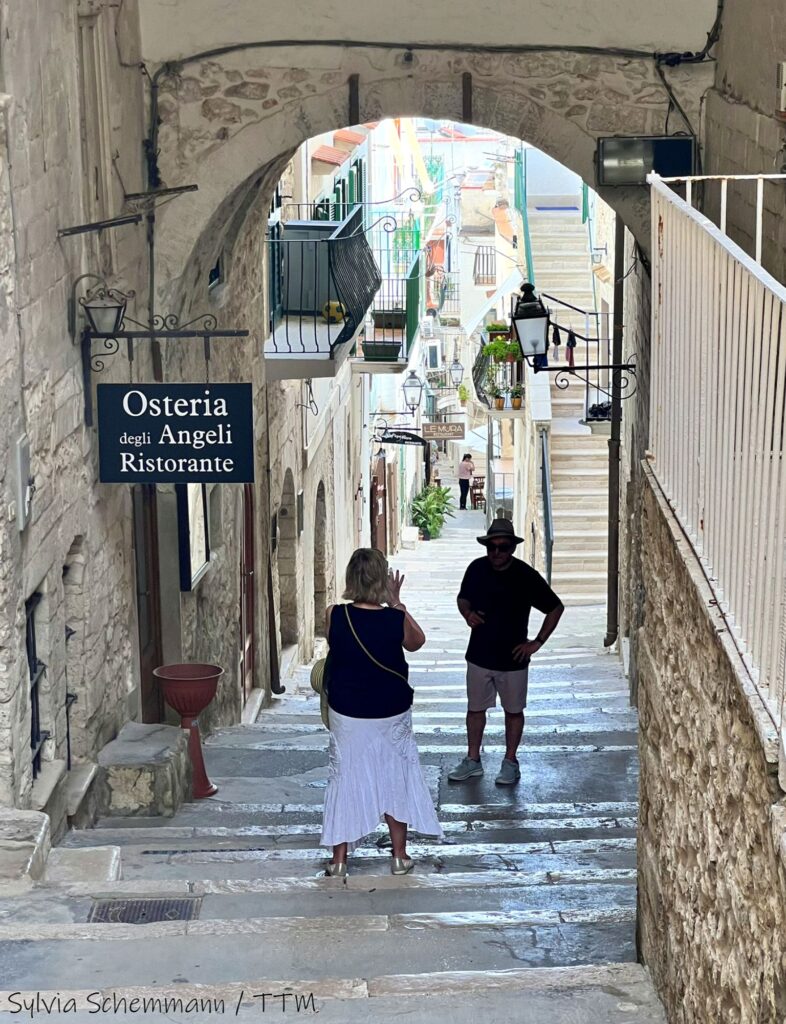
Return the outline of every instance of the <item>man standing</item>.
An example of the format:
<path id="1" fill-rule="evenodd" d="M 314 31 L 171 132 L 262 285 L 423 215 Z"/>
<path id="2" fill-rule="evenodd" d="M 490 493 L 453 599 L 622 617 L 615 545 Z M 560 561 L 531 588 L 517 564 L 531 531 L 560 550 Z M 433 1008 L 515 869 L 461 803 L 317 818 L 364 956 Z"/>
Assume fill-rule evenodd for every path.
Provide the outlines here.
<path id="1" fill-rule="evenodd" d="M 506 754 L 495 782 L 502 785 L 514 785 L 520 778 L 517 750 L 522 737 L 527 693 L 528 667 L 531 656 L 542 647 L 557 625 L 564 610 L 562 603 L 543 577 L 531 566 L 513 555 L 515 547 L 524 540 L 515 535 L 512 523 L 505 519 L 494 519 L 486 535 L 476 539 L 487 549 L 487 555 L 471 562 L 465 573 L 457 600 L 458 609 L 472 631 L 466 655 L 468 707 L 467 715 L 468 755 L 448 775 L 449 780 L 458 781 L 484 774 L 480 754 L 487 709 L 495 706 L 497 693 L 505 713 Z M 532 607 L 546 615 L 536 638 L 527 639 L 529 615 Z"/>

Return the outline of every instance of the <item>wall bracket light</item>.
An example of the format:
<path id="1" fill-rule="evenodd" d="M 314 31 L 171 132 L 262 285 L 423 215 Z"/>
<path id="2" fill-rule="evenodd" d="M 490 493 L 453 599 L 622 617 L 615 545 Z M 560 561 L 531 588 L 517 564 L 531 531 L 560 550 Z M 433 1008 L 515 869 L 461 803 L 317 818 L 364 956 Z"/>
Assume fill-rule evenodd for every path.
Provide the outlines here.
<path id="1" fill-rule="evenodd" d="M 107 286 L 103 278 L 94 274 L 84 274 L 76 279 L 72 288 L 68 312 L 68 325 L 73 344 L 77 344 L 77 306 L 82 308 L 86 322 L 79 337 L 82 357 L 85 421 L 87 426 L 93 426 L 92 387 L 92 374 L 105 370 L 105 360 L 118 353 L 121 340 L 126 340 L 129 365 L 134 361 L 134 342 L 138 340 L 161 340 L 202 339 L 206 363 L 210 358 L 210 342 L 212 338 L 240 338 L 249 336 L 249 330 L 219 328 L 214 314 L 202 314 L 182 324 L 176 314 L 155 314 L 149 327 L 127 316 L 126 309 L 129 300 L 135 296 L 133 291 L 126 293 Z M 76 293 L 79 283 L 86 279 L 93 279 L 97 284 L 77 301 Z M 94 355 L 92 344 L 94 340 L 102 342 L 104 348 Z"/>

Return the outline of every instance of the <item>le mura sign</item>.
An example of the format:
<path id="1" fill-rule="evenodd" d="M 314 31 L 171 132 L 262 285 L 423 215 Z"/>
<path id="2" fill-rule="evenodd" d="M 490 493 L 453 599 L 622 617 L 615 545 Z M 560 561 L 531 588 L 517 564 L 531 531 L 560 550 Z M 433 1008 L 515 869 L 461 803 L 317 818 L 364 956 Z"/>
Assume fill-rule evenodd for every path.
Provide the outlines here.
<path id="1" fill-rule="evenodd" d="M 253 483 L 253 424 L 251 383 L 179 384 L 99 384 L 97 390 L 99 445 L 99 478 L 103 483 Z"/>

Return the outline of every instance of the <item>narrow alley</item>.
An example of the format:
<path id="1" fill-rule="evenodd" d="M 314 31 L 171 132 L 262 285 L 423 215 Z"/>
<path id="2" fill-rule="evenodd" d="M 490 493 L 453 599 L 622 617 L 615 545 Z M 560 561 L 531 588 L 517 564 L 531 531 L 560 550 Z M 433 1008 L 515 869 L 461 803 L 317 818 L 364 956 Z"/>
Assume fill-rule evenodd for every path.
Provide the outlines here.
<path id="1" fill-rule="evenodd" d="M 506 789 L 493 783 L 503 749 L 501 710 L 491 713 L 484 750 L 485 777 L 452 784 L 446 774 L 464 752 L 464 657 L 467 630 L 454 608 L 462 569 L 481 551 L 474 538 L 485 530 L 482 513 L 466 511 L 450 522 L 441 538 L 400 554 L 392 563 L 406 574 L 405 599 L 427 634 L 427 646 L 409 657 L 416 694 L 415 719 L 421 758 L 445 831 L 445 843 L 412 841 L 415 873 L 404 877 L 390 876 L 381 831 L 352 856 L 347 882 L 324 877 L 325 852 L 317 847 L 327 766 L 327 739 L 304 665 L 287 682 L 287 692 L 254 723 L 219 730 L 206 742 L 207 771 L 220 788 L 215 798 L 187 804 L 172 819 L 103 819 L 96 830 L 71 831 L 57 854 L 68 861 L 68 882 L 59 882 L 54 853 L 54 877 L 0 904 L 3 989 L 59 993 L 61 1009 L 72 995 L 78 1008 L 61 1019 L 88 1019 L 87 993 L 99 989 L 122 996 L 225 1000 L 228 1013 L 256 1020 L 262 996 L 291 991 L 328 1021 L 406 1020 L 502 1022 L 652 1024 L 665 1020 L 645 969 L 636 963 L 637 723 L 617 656 L 602 649 L 603 608 L 570 608 L 532 670 L 520 785 Z M 92 923 L 96 900 L 144 897 L 185 901 L 192 919 L 149 924 Z M 97 882 L 97 865 L 116 865 L 119 854 L 120 880 Z M 212 1020 L 215 1013 L 176 1012 L 170 1020 Z M 86 881 L 76 882 L 81 852 Z"/>

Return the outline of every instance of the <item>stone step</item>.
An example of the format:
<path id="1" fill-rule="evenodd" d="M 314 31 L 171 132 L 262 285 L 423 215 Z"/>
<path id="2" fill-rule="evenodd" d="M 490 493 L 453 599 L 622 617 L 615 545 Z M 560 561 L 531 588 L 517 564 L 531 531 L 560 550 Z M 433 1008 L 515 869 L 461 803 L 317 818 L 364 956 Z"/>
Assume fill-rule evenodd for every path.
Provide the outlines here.
<path id="1" fill-rule="evenodd" d="M 238 836 L 230 828 L 224 836 L 192 836 L 192 829 L 182 828 L 183 836 L 159 836 L 159 829 L 129 829 L 126 838 L 110 833 L 111 844 L 123 846 L 124 880 L 178 879 L 192 881 L 202 879 L 274 879 L 284 877 L 316 878 L 323 874 L 327 851 L 318 847 L 319 835 L 309 834 L 287 837 Z M 448 875 L 506 869 L 526 873 L 545 871 L 556 873 L 601 869 L 633 869 L 636 861 L 635 829 L 618 827 L 587 838 L 574 837 L 564 829 L 569 838 L 545 838 L 537 842 L 521 842 L 512 830 L 504 841 L 494 842 L 494 833 L 468 833 L 466 842 L 452 835 L 443 843 L 414 836 L 407 845 L 418 875 Z M 389 850 L 375 845 L 383 836 L 382 830 L 352 854 L 352 873 L 372 878 L 388 874 Z"/>
<path id="2" fill-rule="evenodd" d="M 26 898 L 0 899 L 0 941 L 65 937 L 63 926 L 79 926 L 80 935 L 89 926 L 88 918 L 95 899 L 169 899 L 187 896 L 201 899 L 198 918 L 202 921 L 278 918 L 287 919 L 295 907 L 298 918 L 357 917 L 361 915 L 426 913 L 432 915 L 498 913 L 529 914 L 542 920 L 547 915 L 630 910 L 636 903 L 636 872 L 632 868 L 585 870 L 554 875 L 546 872 L 514 873 L 500 870 L 487 872 L 398 876 L 387 873 L 375 875 L 373 887 L 369 888 L 369 875 L 355 875 L 352 860 L 346 882 L 324 876 L 223 881 L 206 879 L 189 883 L 166 881 L 125 881 L 118 884 L 103 882 L 39 887 Z"/>
<path id="3" fill-rule="evenodd" d="M 606 588 L 586 593 L 575 593 L 568 591 L 562 591 L 560 595 L 562 601 L 565 606 L 572 608 L 586 606 L 601 607 L 605 610 L 606 603 L 608 595 Z"/>
<path id="4" fill-rule="evenodd" d="M 572 1021 L 594 1021 L 598 1024 L 631 1024 L 635 1017 L 636 1024 L 665 1024 L 665 1017 L 646 968 L 636 963 L 565 967 L 507 967 L 502 970 L 467 970 L 424 972 L 402 975 L 382 974 L 361 979 L 355 976 L 301 980 L 308 970 L 262 986 L 258 969 L 247 978 L 231 983 L 206 984 L 202 982 L 116 987 L 102 1004 L 94 994 L 64 986 L 43 991 L 40 998 L 60 999 L 57 1005 L 68 1006 L 67 1014 L 46 1013 L 49 1020 L 86 1024 L 97 1019 L 96 1012 L 124 1024 L 134 1019 L 170 1021 L 184 1019 L 183 1008 L 188 1005 L 187 1020 L 192 1024 L 211 1024 L 229 1013 L 244 1023 L 259 1020 L 261 1012 L 319 1013 L 322 1024 L 366 1024 L 370 1020 L 383 1024 L 404 1020 L 474 1024 L 483 1019 L 493 1023 L 516 1020 L 518 1024 L 568 1024 Z M 3 998 L 0 1008 L 11 1009 L 16 1020 L 17 1005 Z M 127 1015 L 127 1008 L 134 1007 L 137 1015 Z"/>
<path id="5" fill-rule="evenodd" d="M 559 593 L 569 593 L 575 595 L 606 593 L 607 583 L 607 575 L 605 571 L 576 571 L 571 568 L 570 570 L 554 570 L 552 577 L 552 586 Z"/>
<path id="6" fill-rule="evenodd" d="M 586 552 L 582 554 L 574 552 L 564 553 L 557 552 L 556 547 L 553 556 L 553 573 L 555 581 L 563 579 L 565 574 L 580 573 L 606 574 L 607 569 L 607 555 L 605 550 L 595 553 Z"/>
<path id="7" fill-rule="evenodd" d="M 608 513 L 608 491 L 607 487 L 588 486 L 584 489 L 577 487 L 554 483 L 552 491 L 552 498 L 554 514 L 571 511 L 578 511 L 583 510 L 589 516 L 595 517 L 602 514 L 605 526 Z"/>
<path id="8" fill-rule="evenodd" d="M 553 552 L 553 557 L 562 556 L 573 558 L 580 558 L 583 553 L 591 553 L 592 557 L 603 555 L 604 563 L 607 556 L 608 542 L 607 530 L 589 531 L 582 533 L 574 531 L 560 531 L 555 537 Z M 577 536 L 568 536 L 568 533 L 577 533 Z"/>
<path id="9" fill-rule="evenodd" d="M 45 882 L 86 881 L 96 882 L 103 881 L 115 881 L 121 877 L 121 850 L 119 845 L 91 845 L 72 848 L 61 846 L 52 849 L 46 863 L 44 878 Z M 91 836 L 94 831 L 86 830 L 82 835 Z"/>
<path id="10" fill-rule="evenodd" d="M 217 984 L 250 978 L 279 979 L 307 974 L 310 979 L 336 978 L 352 964 L 367 978 L 383 975 L 394 963 L 398 974 L 429 973 L 447 969 L 497 970 L 504 967 L 574 966 L 591 962 L 635 962 L 635 908 L 611 908 L 588 913 L 580 910 L 548 913 L 506 911 L 459 914 L 384 914 L 311 918 L 173 921 L 148 925 L 60 925 L 55 935 L 44 932 L 39 939 L 3 940 L 4 985 L 7 990 L 35 990 L 44 978 L 51 989 L 71 988 L 96 991 L 110 979 L 113 986 L 171 984 L 183 979 L 199 978 L 200 983 Z"/>
<path id="11" fill-rule="evenodd" d="M 555 444 L 552 437 L 551 454 L 551 460 L 554 467 L 573 463 L 591 465 L 608 463 L 608 445 L 604 438 L 600 438 L 590 435 L 586 443 L 582 445 L 569 444 L 567 438 L 561 439 Z"/>
<path id="12" fill-rule="evenodd" d="M 608 480 L 608 467 L 601 459 L 601 463 L 598 467 L 585 465 L 577 466 L 570 466 L 556 465 L 552 467 L 552 481 L 555 493 L 563 486 L 569 488 L 587 485 L 597 490 Z"/>
<path id="13" fill-rule="evenodd" d="M 235 843 L 238 848 L 288 850 L 318 849 L 318 839 L 321 833 L 321 807 L 312 807 L 309 811 L 291 812 L 275 823 L 262 819 L 267 816 L 250 812 L 221 812 L 212 825 L 202 817 L 198 824 L 182 822 L 177 826 L 106 828 L 96 830 L 96 839 L 118 848 L 112 852 L 119 859 L 119 848 L 145 846 L 154 852 L 159 847 L 218 850 Z M 478 818 L 466 816 L 442 822 L 447 845 L 466 843 L 481 844 L 558 842 L 568 840 L 601 840 L 607 838 L 630 838 L 636 834 L 636 817 L 612 815 L 524 818 Z M 85 851 L 76 839 L 63 849 L 74 858 Z M 66 881 L 70 878 L 64 874 L 57 878 L 47 877 L 47 881 Z M 381 825 L 375 834 L 377 839 L 384 838 L 385 828 Z M 496 772 L 496 760 L 490 770 Z"/>

